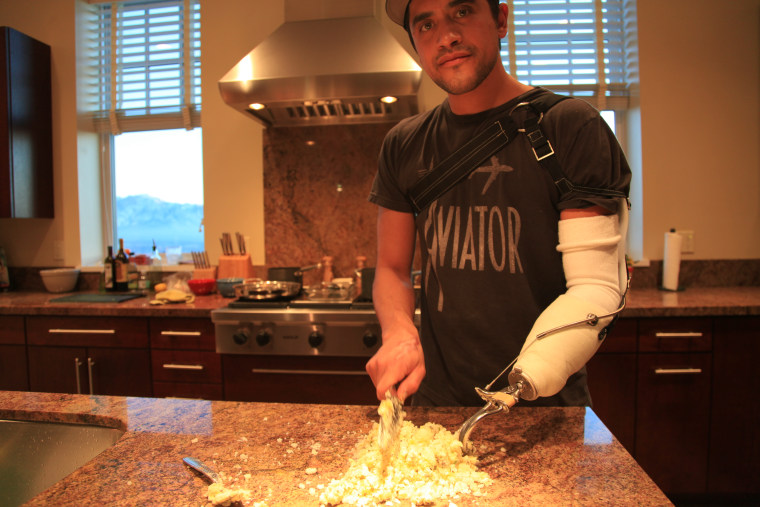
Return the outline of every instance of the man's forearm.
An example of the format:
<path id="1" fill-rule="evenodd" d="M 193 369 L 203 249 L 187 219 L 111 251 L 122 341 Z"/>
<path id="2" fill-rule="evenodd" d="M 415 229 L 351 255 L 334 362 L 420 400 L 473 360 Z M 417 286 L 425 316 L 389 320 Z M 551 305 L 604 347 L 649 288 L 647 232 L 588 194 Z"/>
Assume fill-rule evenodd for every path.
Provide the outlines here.
<path id="1" fill-rule="evenodd" d="M 414 294 L 410 274 L 404 275 L 390 268 L 376 268 L 373 290 L 373 301 L 376 313 L 384 335 L 392 336 L 395 330 L 402 330 L 414 325 L 414 311 L 415 307 Z"/>

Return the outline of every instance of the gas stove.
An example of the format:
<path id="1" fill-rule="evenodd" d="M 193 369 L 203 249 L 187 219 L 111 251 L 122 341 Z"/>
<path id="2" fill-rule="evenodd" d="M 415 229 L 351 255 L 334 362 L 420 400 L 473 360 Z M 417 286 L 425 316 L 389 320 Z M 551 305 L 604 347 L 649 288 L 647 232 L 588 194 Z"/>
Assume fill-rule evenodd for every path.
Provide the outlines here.
<path id="1" fill-rule="evenodd" d="M 215 325 L 216 351 L 223 354 L 271 355 L 276 356 L 340 356 L 371 357 L 380 346 L 381 331 L 371 301 L 351 299 L 326 299 L 318 300 L 298 298 L 290 300 L 259 301 L 238 299 L 231 301 L 228 306 L 211 312 L 212 321 Z"/>

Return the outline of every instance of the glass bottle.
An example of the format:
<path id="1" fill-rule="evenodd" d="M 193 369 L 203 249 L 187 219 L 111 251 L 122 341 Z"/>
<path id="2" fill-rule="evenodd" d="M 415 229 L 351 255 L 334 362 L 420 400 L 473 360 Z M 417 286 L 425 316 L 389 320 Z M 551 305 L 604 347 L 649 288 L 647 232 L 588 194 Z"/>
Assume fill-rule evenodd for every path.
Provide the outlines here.
<path id="1" fill-rule="evenodd" d="M 128 280 L 127 276 L 128 264 L 129 262 L 123 247 L 123 239 L 119 238 L 119 249 L 114 262 L 114 286 L 116 291 L 121 292 L 126 292 L 128 289 Z"/>
<path id="2" fill-rule="evenodd" d="M 113 248 L 110 244 L 107 248 L 107 255 L 104 261 L 103 283 L 103 287 L 105 291 L 110 292 L 114 291 L 114 282 L 115 260 L 113 254 Z"/>

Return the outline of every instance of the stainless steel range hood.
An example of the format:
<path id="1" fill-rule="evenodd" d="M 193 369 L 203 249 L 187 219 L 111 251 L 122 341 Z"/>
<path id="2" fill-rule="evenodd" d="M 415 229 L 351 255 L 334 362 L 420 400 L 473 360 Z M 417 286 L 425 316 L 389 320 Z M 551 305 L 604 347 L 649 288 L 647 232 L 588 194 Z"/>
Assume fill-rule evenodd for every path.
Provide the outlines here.
<path id="1" fill-rule="evenodd" d="M 250 52 L 218 82 L 221 94 L 226 103 L 269 127 L 370 123 L 396 121 L 418 112 L 417 93 L 422 70 L 398 41 L 373 16 L 287 21 Z M 395 97 L 396 101 L 390 104 L 380 100 L 385 97 Z"/>

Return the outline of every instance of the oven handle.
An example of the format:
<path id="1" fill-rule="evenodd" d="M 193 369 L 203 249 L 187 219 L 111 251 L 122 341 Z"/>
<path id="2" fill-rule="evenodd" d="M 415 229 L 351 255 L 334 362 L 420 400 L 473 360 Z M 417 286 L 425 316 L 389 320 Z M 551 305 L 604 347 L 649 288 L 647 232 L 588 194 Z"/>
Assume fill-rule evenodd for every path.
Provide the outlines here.
<path id="1" fill-rule="evenodd" d="M 313 370 L 291 369 L 267 369 L 253 368 L 252 373 L 269 374 L 295 374 L 328 375 L 342 375 L 361 376 L 368 375 L 367 371 L 355 370 Z"/>

